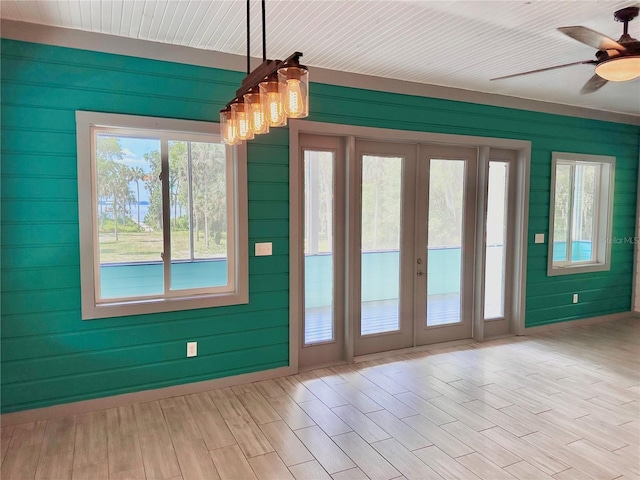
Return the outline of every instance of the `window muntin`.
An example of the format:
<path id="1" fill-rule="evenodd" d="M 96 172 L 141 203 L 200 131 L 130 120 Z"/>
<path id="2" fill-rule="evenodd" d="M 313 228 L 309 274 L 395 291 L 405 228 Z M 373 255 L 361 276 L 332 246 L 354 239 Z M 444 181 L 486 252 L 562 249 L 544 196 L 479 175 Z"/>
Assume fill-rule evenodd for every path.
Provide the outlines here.
<path id="1" fill-rule="evenodd" d="M 86 112 L 78 112 L 79 189 L 83 318 L 96 318 L 243 303 L 247 302 L 246 219 L 246 169 L 243 153 L 222 144 L 216 130 L 217 124 Z"/>
<path id="2" fill-rule="evenodd" d="M 610 262 L 610 244 L 605 240 L 611 236 L 611 224 L 615 159 L 610 157 L 561 153 L 554 153 L 552 164 L 552 185 L 548 275 L 553 275 L 608 270 Z"/>

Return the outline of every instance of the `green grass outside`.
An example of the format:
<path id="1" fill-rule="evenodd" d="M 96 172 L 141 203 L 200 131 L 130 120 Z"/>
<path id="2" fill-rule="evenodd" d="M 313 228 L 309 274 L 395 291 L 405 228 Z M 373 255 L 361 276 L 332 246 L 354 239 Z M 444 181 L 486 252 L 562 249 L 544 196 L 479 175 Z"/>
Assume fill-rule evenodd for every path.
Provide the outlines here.
<path id="1" fill-rule="evenodd" d="M 119 232 L 117 241 L 114 233 L 100 233 L 99 237 L 100 253 L 100 263 L 119 263 L 161 261 L 161 253 L 163 249 L 162 231 L 145 231 L 143 232 Z M 199 239 L 194 241 L 194 250 L 195 258 L 226 257 L 226 236 L 223 236 L 219 245 L 211 238 L 207 249 L 203 235 Z M 184 230 L 171 231 L 171 240 L 172 260 L 190 259 L 189 232 Z"/>

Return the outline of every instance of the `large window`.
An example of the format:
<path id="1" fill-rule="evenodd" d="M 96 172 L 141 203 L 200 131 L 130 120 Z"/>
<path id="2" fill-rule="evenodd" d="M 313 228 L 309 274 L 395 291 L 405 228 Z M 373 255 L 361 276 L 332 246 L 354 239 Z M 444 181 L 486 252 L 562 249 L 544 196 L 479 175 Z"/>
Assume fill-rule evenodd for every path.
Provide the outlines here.
<path id="1" fill-rule="evenodd" d="M 246 229 L 246 170 L 243 153 L 222 144 L 217 131 L 217 124 L 86 112 L 77 112 L 79 203 L 80 212 L 83 318 L 95 318 L 242 303 L 247 302 Z"/>
<path id="2" fill-rule="evenodd" d="M 612 227 L 613 186 L 614 176 L 615 158 L 609 157 L 560 153 L 554 152 L 552 163 L 551 217 L 549 247 L 549 275 L 556 275 L 607 270 L 610 268 L 610 242 Z"/>

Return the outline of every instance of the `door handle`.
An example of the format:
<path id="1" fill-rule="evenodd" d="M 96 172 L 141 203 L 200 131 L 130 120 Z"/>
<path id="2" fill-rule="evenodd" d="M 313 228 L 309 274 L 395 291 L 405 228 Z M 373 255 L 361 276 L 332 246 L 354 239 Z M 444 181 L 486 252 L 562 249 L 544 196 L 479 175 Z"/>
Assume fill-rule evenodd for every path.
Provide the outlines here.
<path id="1" fill-rule="evenodd" d="M 417 271 L 417 276 L 422 276 L 423 274 L 424 273 L 420 270 Z"/>

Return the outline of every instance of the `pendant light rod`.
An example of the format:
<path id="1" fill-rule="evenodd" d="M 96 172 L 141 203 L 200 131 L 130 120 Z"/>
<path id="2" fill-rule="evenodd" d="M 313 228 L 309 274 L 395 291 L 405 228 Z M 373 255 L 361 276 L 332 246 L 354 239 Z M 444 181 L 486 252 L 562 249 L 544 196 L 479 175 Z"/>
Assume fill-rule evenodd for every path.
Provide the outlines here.
<path id="1" fill-rule="evenodd" d="M 262 42 L 263 58 L 263 62 L 267 61 L 266 50 L 266 8 L 265 4 L 266 0 L 262 0 L 261 4 L 262 6 Z"/>
<path id="2" fill-rule="evenodd" d="M 246 5 L 246 18 L 247 18 L 246 22 L 247 28 L 246 27 L 247 39 L 246 43 L 247 49 L 247 75 L 249 75 L 251 71 L 250 64 L 250 0 L 247 0 Z"/>

